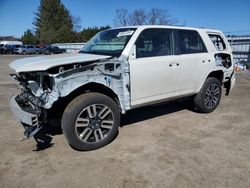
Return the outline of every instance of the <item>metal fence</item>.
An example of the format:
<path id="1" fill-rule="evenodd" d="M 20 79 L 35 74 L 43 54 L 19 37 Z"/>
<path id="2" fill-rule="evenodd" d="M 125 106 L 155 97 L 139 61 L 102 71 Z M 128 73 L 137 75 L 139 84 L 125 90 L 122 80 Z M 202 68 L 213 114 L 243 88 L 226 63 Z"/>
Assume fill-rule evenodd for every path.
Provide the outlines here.
<path id="1" fill-rule="evenodd" d="M 230 44 L 231 47 L 233 51 L 234 59 L 235 63 L 242 62 L 246 63 L 250 63 L 250 37 L 249 35 L 247 36 L 228 36 L 227 39 Z"/>
<path id="2" fill-rule="evenodd" d="M 56 44 L 52 44 L 52 46 L 58 46 L 59 48 L 66 49 L 66 52 L 77 53 L 81 48 L 82 50 L 83 46 L 87 43 L 54 43 Z"/>

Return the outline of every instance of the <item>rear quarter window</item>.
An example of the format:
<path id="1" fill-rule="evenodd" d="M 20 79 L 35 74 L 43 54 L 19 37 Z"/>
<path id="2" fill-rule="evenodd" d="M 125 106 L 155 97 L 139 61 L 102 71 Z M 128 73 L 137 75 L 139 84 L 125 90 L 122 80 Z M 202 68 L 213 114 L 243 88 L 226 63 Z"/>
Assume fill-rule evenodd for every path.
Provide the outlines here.
<path id="1" fill-rule="evenodd" d="M 226 49 L 226 45 L 223 39 L 220 35 L 216 34 L 208 34 L 209 37 L 212 42 L 217 50 L 220 51 L 224 50 Z"/>

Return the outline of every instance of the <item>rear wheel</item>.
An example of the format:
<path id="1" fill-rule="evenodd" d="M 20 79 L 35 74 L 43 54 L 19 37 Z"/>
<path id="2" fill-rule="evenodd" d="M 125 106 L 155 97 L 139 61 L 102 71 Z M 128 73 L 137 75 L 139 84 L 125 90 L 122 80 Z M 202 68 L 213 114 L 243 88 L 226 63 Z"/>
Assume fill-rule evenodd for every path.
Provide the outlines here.
<path id="1" fill-rule="evenodd" d="M 214 111 L 220 102 L 222 89 L 221 88 L 221 84 L 219 80 L 215 78 L 211 77 L 209 79 L 208 77 L 200 91 L 194 98 L 194 102 L 195 106 L 199 112 L 206 113 L 208 113 Z"/>
<path id="2" fill-rule="evenodd" d="M 117 134 L 120 122 L 120 112 L 118 107 L 116 103 L 110 98 L 102 94 L 96 93 L 87 93 L 79 96 L 69 103 L 64 112 L 62 119 L 62 128 L 65 135 L 70 145 L 75 149 L 84 151 L 97 149 L 106 145 L 112 141 Z"/>

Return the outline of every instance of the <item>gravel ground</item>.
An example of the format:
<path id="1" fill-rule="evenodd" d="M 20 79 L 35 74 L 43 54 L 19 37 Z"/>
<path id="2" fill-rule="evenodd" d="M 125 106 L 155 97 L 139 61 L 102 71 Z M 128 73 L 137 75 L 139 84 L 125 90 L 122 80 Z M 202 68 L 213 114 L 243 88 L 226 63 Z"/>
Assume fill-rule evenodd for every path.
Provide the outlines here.
<path id="1" fill-rule="evenodd" d="M 237 188 L 250 187 L 250 73 L 240 73 L 236 74 L 237 81 L 236 85 L 230 96 L 223 96 L 219 107 L 211 114 L 200 114 L 190 110 L 190 101 L 176 102 L 132 110 L 122 118 L 122 126 L 116 139 L 110 144 L 98 150 L 89 152 L 79 152 L 72 149 L 67 143 L 59 128 L 54 126 L 47 138 L 51 141 L 51 147 L 37 149 L 36 142 L 32 139 L 21 142 L 18 140 L 22 135 L 23 129 L 12 115 L 8 106 L 8 98 L 13 94 L 18 92 L 17 86 L 10 80 L 8 75 L 11 71 L 8 67 L 9 62 L 24 56 L 0 55 L 0 62 L 0 149 L 0 187 L 95 187 L 119 187 L 124 188 L 143 187 L 202 187 L 213 188 L 233 187 Z"/>

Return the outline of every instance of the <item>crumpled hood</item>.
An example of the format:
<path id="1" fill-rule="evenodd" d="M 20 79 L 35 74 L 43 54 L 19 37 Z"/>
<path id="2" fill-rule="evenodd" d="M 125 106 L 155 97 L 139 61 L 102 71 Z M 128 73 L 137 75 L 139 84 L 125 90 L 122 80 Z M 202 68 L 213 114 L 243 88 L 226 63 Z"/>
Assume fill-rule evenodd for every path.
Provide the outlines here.
<path id="1" fill-rule="evenodd" d="M 110 56 L 100 55 L 88 54 L 79 53 L 75 54 L 70 54 L 50 55 L 46 56 L 46 55 L 36 57 L 32 57 L 20 59 L 16 60 L 9 64 L 9 66 L 17 72 L 25 72 L 40 71 L 44 71 L 50 68 L 56 67 L 62 65 L 66 65 L 74 63 L 82 63 L 92 61 L 96 61 L 106 59 L 112 57 Z"/>

